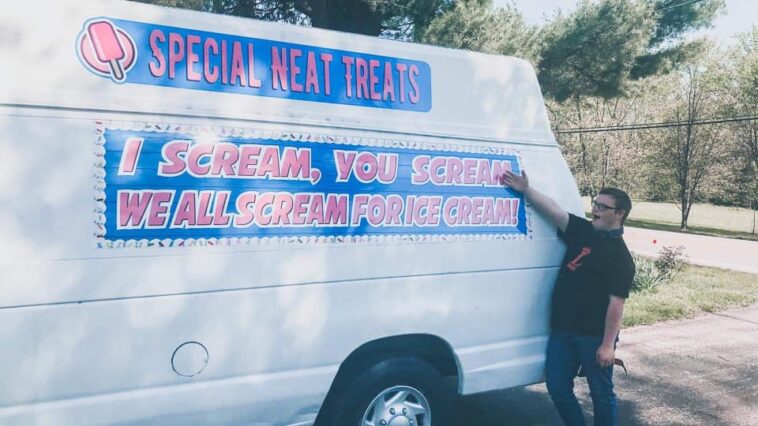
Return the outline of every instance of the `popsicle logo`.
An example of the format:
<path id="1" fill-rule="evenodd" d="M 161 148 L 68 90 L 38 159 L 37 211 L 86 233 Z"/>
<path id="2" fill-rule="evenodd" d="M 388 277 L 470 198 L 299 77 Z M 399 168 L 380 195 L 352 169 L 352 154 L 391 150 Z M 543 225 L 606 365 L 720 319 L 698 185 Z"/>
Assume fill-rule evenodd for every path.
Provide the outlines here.
<path id="1" fill-rule="evenodd" d="M 137 53 L 134 41 L 125 31 L 106 19 L 96 18 L 85 23 L 84 27 L 78 38 L 77 49 L 80 58 L 87 68 L 97 75 L 110 78 L 114 81 L 120 83 L 125 81 L 127 72 L 135 65 Z"/>
<path id="2" fill-rule="evenodd" d="M 99 15 L 85 19 L 75 42 L 79 59 L 85 69 L 112 82 L 168 88 L 268 97 L 299 101 L 306 101 L 420 112 L 429 112 L 432 107 L 432 69 L 428 63 L 416 59 L 385 56 L 372 52 L 361 52 L 335 49 L 327 47 L 291 43 L 286 41 L 246 37 L 242 35 L 210 32 L 202 29 L 191 29 L 134 21 Z"/>

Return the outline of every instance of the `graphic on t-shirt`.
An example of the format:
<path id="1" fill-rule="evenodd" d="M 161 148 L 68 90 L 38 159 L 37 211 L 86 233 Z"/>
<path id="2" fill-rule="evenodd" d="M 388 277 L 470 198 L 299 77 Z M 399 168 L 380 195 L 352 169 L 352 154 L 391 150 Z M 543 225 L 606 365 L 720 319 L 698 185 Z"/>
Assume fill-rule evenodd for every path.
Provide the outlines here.
<path id="1" fill-rule="evenodd" d="M 590 247 L 583 247 L 579 255 L 566 265 L 566 266 L 570 271 L 574 271 L 579 268 L 582 264 L 578 262 L 583 258 L 590 254 L 592 250 L 591 249 Z"/>

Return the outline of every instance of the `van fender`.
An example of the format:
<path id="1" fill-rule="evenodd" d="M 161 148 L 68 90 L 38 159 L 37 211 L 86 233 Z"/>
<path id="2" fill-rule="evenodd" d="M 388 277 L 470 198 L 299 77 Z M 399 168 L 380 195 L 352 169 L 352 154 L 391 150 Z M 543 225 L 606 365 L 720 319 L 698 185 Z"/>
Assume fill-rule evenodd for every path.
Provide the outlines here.
<path id="1" fill-rule="evenodd" d="M 356 349 L 343 360 L 322 405 L 319 415 L 321 417 L 332 409 L 334 400 L 347 388 L 356 377 L 364 371 L 384 361 L 401 358 L 414 358 L 429 364 L 441 376 L 449 386 L 460 394 L 462 388 L 461 377 L 461 365 L 451 345 L 439 336 L 428 334 L 408 334 L 387 337 L 367 342 Z M 320 424 L 317 419 L 316 425 Z"/>

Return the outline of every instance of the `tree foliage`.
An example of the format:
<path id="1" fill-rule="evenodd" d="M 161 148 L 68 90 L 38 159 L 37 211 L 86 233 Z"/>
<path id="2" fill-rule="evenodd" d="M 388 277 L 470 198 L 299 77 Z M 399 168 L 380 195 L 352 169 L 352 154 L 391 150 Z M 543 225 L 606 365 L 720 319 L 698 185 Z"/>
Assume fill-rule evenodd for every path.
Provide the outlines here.
<path id="1" fill-rule="evenodd" d="M 708 26 L 724 7 L 724 0 L 703 0 L 696 2 L 686 2 L 682 0 L 606 0 L 594 1 L 584 0 L 574 13 L 566 17 L 558 15 L 545 32 L 545 46 L 539 66 L 540 80 L 547 95 L 559 101 L 582 96 L 595 96 L 610 98 L 624 95 L 630 81 L 670 71 L 702 51 L 702 41 L 681 41 L 682 37 L 689 32 Z"/>
<path id="2" fill-rule="evenodd" d="M 737 205 L 758 210 L 758 119 L 736 122 L 727 126 L 727 137 L 722 140 L 729 152 L 728 157 L 729 161 L 720 170 L 718 182 L 708 194 L 710 200 L 722 204 Z M 739 36 L 736 45 L 723 54 L 720 66 L 719 92 L 720 96 L 719 115 L 730 117 L 758 117 L 758 26 L 753 25 L 752 30 Z"/>
<path id="3" fill-rule="evenodd" d="M 672 106 L 669 117 L 672 121 L 684 123 L 684 125 L 668 128 L 663 133 L 659 160 L 662 165 L 662 173 L 671 173 L 674 181 L 674 197 L 681 211 L 681 229 L 686 230 L 689 216 L 692 206 L 698 199 L 709 174 L 713 172 L 716 165 L 723 161 L 724 145 L 720 143 L 723 135 L 721 126 L 703 126 L 694 124 L 699 120 L 714 116 L 719 103 L 717 85 L 714 71 L 719 64 L 712 56 L 685 65 L 679 87 L 672 94 L 668 104 Z"/>
<path id="4" fill-rule="evenodd" d="M 538 68 L 540 81 L 546 95 L 560 101 L 583 96 L 593 96 L 611 98 L 622 95 L 637 57 L 643 54 L 654 28 L 653 10 L 648 3 L 623 0 L 603 0 L 597 3 L 584 0 L 573 15 L 565 17 L 559 15 L 548 28 L 545 35 L 545 45 Z"/>
<path id="5" fill-rule="evenodd" d="M 594 195 L 601 186 L 623 186 L 634 198 L 661 201 L 675 201 L 682 210 L 681 226 L 685 228 L 694 203 L 708 201 L 753 208 L 758 207 L 758 180 L 755 175 L 758 158 L 758 120 L 748 120 L 731 123 L 697 124 L 698 120 L 722 117 L 758 116 L 758 59 L 755 48 L 758 35 L 754 32 L 741 37 L 741 45 L 726 51 L 706 43 L 701 54 L 688 60 L 677 72 L 630 82 L 626 96 L 610 99 L 587 97 L 560 103 L 548 100 L 553 123 L 558 129 L 600 127 L 645 123 L 677 122 L 676 126 L 608 132 L 559 134 L 559 141 L 583 195 Z"/>
<path id="6" fill-rule="evenodd" d="M 537 28 L 527 25 L 523 17 L 515 8 L 508 6 L 501 8 L 493 9 L 490 0 L 469 0 L 457 2 L 454 8 L 433 21 L 422 37 L 420 41 L 428 43 L 452 48 L 463 49 L 493 54 L 516 56 L 529 60 L 535 64 L 539 54 L 539 36 Z"/>
<path id="7" fill-rule="evenodd" d="M 668 71 L 697 54 L 702 47 L 699 41 L 682 42 L 681 38 L 687 32 L 708 26 L 724 5 L 724 0 L 583 0 L 576 11 L 568 16 L 557 15 L 545 28 L 539 29 L 527 25 L 518 11 L 511 6 L 494 10 L 491 0 L 136 0 L 144 2 L 267 20 L 309 25 L 317 27 L 404 40 L 421 41 L 448 47 L 524 57 L 536 65 L 545 94 L 559 101 L 585 96 L 596 96 L 608 99 L 624 95 L 631 79 L 638 79 Z"/>
<path id="8" fill-rule="evenodd" d="M 258 19 L 311 25 L 316 27 L 375 36 L 382 35 L 389 38 L 404 39 L 418 39 L 431 21 L 453 7 L 454 0 L 295 0 L 137 0 L 143 2 L 167 6 L 180 7 Z"/>
<path id="9" fill-rule="evenodd" d="M 631 77 L 635 79 L 643 78 L 657 73 L 670 71 L 672 67 L 696 56 L 703 46 L 701 41 L 682 41 L 682 36 L 689 32 L 708 27 L 719 13 L 724 9 L 724 0 L 695 1 L 673 0 L 656 0 L 652 1 L 654 8 L 654 31 L 647 44 L 646 52 L 636 58 L 634 66 L 631 72 Z"/>
<path id="10" fill-rule="evenodd" d="M 582 195 L 594 196 L 604 186 L 614 186 L 624 188 L 634 197 L 648 197 L 647 189 L 648 185 L 647 178 L 654 173 L 646 155 L 650 147 L 648 135 L 641 131 L 621 131 L 619 132 L 602 132 L 558 134 L 558 140 L 569 165 L 573 172 Z M 558 129 L 609 127 L 632 124 L 643 121 L 649 121 L 649 110 L 645 104 L 655 89 L 648 84 L 632 82 L 628 90 L 627 96 L 608 99 L 597 97 L 585 97 L 562 103 L 548 100 L 552 124 Z"/>
<path id="11" fill-rule="evenodd" d="M 625 95 L 631 81 L 669 71 L 699 54 L 703 50 L 702 41 L 681 41 L 682 37 L 691 31 L 708 26 L 723 7 L 725 0 L 701 0 L 694 2 L 679 0 L 583 0 L 572 14 L 566 16 L 558 14 L 543 28 L 530 27 L 512 6 L 494 10 L 489 0 L 459 0 L 453 8 L 433 21 L 422 37 L 422 41 L 447 47 L 468 49 L 482 52 L 520 56 L 533 62 L 539 72 L 539 78 L 545 95 L 560 102 L 581 97 L 598 97 L 610 99 Z"/>

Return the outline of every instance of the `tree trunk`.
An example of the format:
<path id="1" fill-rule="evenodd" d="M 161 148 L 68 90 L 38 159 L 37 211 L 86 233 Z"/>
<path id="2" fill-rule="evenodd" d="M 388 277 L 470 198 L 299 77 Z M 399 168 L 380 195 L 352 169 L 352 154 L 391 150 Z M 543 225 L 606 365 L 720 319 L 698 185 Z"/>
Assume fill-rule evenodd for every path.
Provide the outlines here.
<path id="1" fill-rule="evenodd" d="M 578 135 L 581 148 L 581 164 L 585 185 L 589 190 L 591 199 L 595 197 L 595 186 L 592 179 L 591 172 L 589 169 L 588 150 L 583 137 L 583 133 L 581 131 Z M 583 127 L 581 103 L 580 98 L 576 97 L 576 104 L 579 127 Z"/>
<path id="2" fill-rule="evenodd" d="M 689 200 L 686 192 L 681 198 L 681 215 L 680 230 L 687 231 L 689 210 Z"/>

